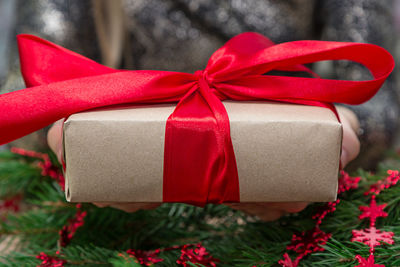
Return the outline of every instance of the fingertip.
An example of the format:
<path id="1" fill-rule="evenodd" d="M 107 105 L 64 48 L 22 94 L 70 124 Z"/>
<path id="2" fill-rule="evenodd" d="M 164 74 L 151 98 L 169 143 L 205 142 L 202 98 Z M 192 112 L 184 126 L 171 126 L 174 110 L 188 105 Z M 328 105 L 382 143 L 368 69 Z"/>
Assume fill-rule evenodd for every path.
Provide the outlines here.
<path id="1" fill-rule="evenodd" d="M 357 157 L 360 151 L 360 142 L 357 136 L 356 132 L 358 131 L 359 125 L 356 115 L 351 111 L 345 108 L 341 108 L 341 120 L 343 128 L 343 139 L 342 146 L 341 161 L 342 169 L 351 161 Z"/>
<path id="2" fill-rule="evenodd" d="M 62 153 L 63 148 L 62 146 L 63 126 L 63 119 L 56 121 L 53 125 L 49 130 L 47 134 L 47 141 L 50 148 L 56 155 L 59 162 L 61 162 L 63 151 Z"/>
<path id="3" fill-rule="evenodd" d="M 342 145 L 341 162 L 343 167 L 353 160 L 357 157 L 360 151 L 360 142 L 357 136 L 353 130 L 347 127 L 343 129 L 343 141 Z"/>
<path id="4" fill-rule="evenodd" d="M 277 220 L 282 217 L 285 213 L 284 211 L 275 209 L 272 209 L 264 211 L 264 213 L 259 213 L 255 215 L 261 220 L 265 222 L 273 221 Z"/>
<path id="5" fill-rule="evenodd" d="M 305 209 L 308 205 L 310 203 L 302 202 L 297 202 L 293 203 L 290 207 L 289 205 L 284 211 L 288 212 L 289 213 L 296 213 L 300 212 Z"/>
<path id="6" fill-rule="evenodd" d="M 103 208 L 109 206 L 109 204 L 107 203 L 102 203 L 94 202 L 93 204 L 98 207 L 101 208 Z"/>
<path id="7" fill-rule="evenodd" d="M 349 161 L 348 158 L 348 151 L 347 153 L 346 149 L 343 148 L 341 154 L 341 164 L 343 168 L 346 166 Z"/>

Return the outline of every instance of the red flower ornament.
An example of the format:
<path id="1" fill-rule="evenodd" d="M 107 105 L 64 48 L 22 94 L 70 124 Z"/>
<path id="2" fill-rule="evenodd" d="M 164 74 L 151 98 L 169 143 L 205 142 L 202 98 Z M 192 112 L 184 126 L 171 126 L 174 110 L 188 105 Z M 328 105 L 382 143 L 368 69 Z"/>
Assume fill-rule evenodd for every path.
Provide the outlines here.
<path id="1" fill-rule="evenodd" d="M 325 245 L 328 240 L 331 236 L 331 234 L 323 232 L 322 230 L 316 227 L 311 230 L 301 233 L 297 235 L 295 234 L 293 235 L 291 244 L 287 246 L 287 250 L 292 250 L 298 253 L 299 255 L 304 256 L 317 251 L 322 251 L 325 249 L 320 245 Z"/>
<path id="2" fill-rule="evenodd" d="M 376 264 L 375 265 L 374 255 L 372 254 L 371 253 L 367 259 L 365 259 L 359 255 L 358 255 L 355 257 L 358 261 L 361 264 L 354 266 L 357 267 L 385 267 L 384 265 Z"/>

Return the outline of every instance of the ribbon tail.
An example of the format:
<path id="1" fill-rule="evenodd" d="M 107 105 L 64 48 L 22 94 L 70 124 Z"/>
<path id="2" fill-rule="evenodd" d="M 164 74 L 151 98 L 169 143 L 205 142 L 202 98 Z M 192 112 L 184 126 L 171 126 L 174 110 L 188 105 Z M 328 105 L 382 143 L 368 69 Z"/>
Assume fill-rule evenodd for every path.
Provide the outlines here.
<path id="1" fill-rule="evenodd" d="M 191 76 L 181 73 L 172 73 L 157 71 L 122 71 L 115 73 L 80 78 L 32 87 L 21 90 L 0 95 L 0 145 L 7 143 L 46 126 L 58 120 L 75 113 L 91 109 L 121 104 L 175 102 L 191 87 L 187 80 Z"/>
<path id="2" fill-rule="evenodd" d="M 201 206 L 210 203 L 239 202 L 239 184 L 235 158 L 230 136 L 229 120 L 225 108 L 218 98 L 202 86 L 195 85 L 178 104 L 175 110 L 168 119 L 166 127 L 165 150 L 164 172 L 163 197 L 163 202 L 181 202 Z"/>

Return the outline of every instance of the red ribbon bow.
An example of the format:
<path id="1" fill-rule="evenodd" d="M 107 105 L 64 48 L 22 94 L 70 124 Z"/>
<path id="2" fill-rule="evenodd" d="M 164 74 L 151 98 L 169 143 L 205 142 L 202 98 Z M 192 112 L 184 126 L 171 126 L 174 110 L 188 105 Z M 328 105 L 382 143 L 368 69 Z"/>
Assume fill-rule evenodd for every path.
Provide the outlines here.
<path id="1" fill-rule="evenodd" d="M 333 102 L 352 104 L 359 104 L 369 99 L 375 94 L 394 67 L 394 61 L 390 54 L 382 48 L 369 44 L 310 41 L 296 41 L 275 45 L 265 37 L 256 33 L 243 33 L 231 39 L 211 56 L 205 69 L 194 74 L 149 70 L 135 71 L 115 70 L 104 66 L 66 49 L 32 35 L 19 35 L 18 40 L 22 72 L 28 89 L 0 95 L 0 144 L 6 143 L 44 127 L 57 120 L 78 112 L 99 107 L 127 103 L 155 103 L 178 102 L 176 108 L 167 120 L 165 142 L 163 200 L 167 202 L 183 202 L 201 205 L 208 203 L 239 202 L 239 187 L 237 169 L 230 134 L 229 119 L 221 100 L 269 100 L 327 107 L 334 111 Z M 302 64 L 325 60 L 343 60 L 351 60 L 362 64 L 370 70 L 375 79 L 364 81 L 349 81 L 262 75 L 272 70 L 308 70 Z"/>

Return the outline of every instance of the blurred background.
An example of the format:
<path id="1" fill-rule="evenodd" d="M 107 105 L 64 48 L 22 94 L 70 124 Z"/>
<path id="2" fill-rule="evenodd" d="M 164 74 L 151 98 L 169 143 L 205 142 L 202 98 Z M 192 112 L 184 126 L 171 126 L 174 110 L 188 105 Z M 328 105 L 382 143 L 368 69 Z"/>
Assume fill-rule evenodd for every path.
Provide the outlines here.
<path id="1" fill-rule="evenodd" d="M 400 28 L 400 0 L 349 0 L 345 1 L 325 0 L 265 0 L 261 1 L 243 0 L 226 0 L 222 1 L 204 0 L 94 0 L 90 1 L 68 0 L 0 0 L 0 94 L 25 88 L 19 69 L 18 53 L 15 36 L 20 33 L 34 34 L 109 66 L 116 68 L 133 69 L 152 69 L 191 72 L 204 68 L 210 55 L 231 37 L 245 31 L 255 31 L 265 35 L 277 43 L 303 39 L 362 42 L 374 43 L 387 49 L 397 60 L 400 54 L 399 38 Z M 399 143 L 398 125 L 400 94 L 397 69 L 391 76 L 377 95 L 368 103 L 355 107 L 350 107 L 359 117 L 361 128 L 359 134 L 362 144 L 362 152 L 352 166 L 373 169 L 388 149 L 395 149 Z M 313 66 L 314 70 L 327 78 L 360 80 L 370 78 L 369 74 L 359 65 L 344 61 L 338 62 L 322 62 Z M 46 149 L 46 128 L 0 148 L 4 149 L 11 145 L 40 151 Z"/>

